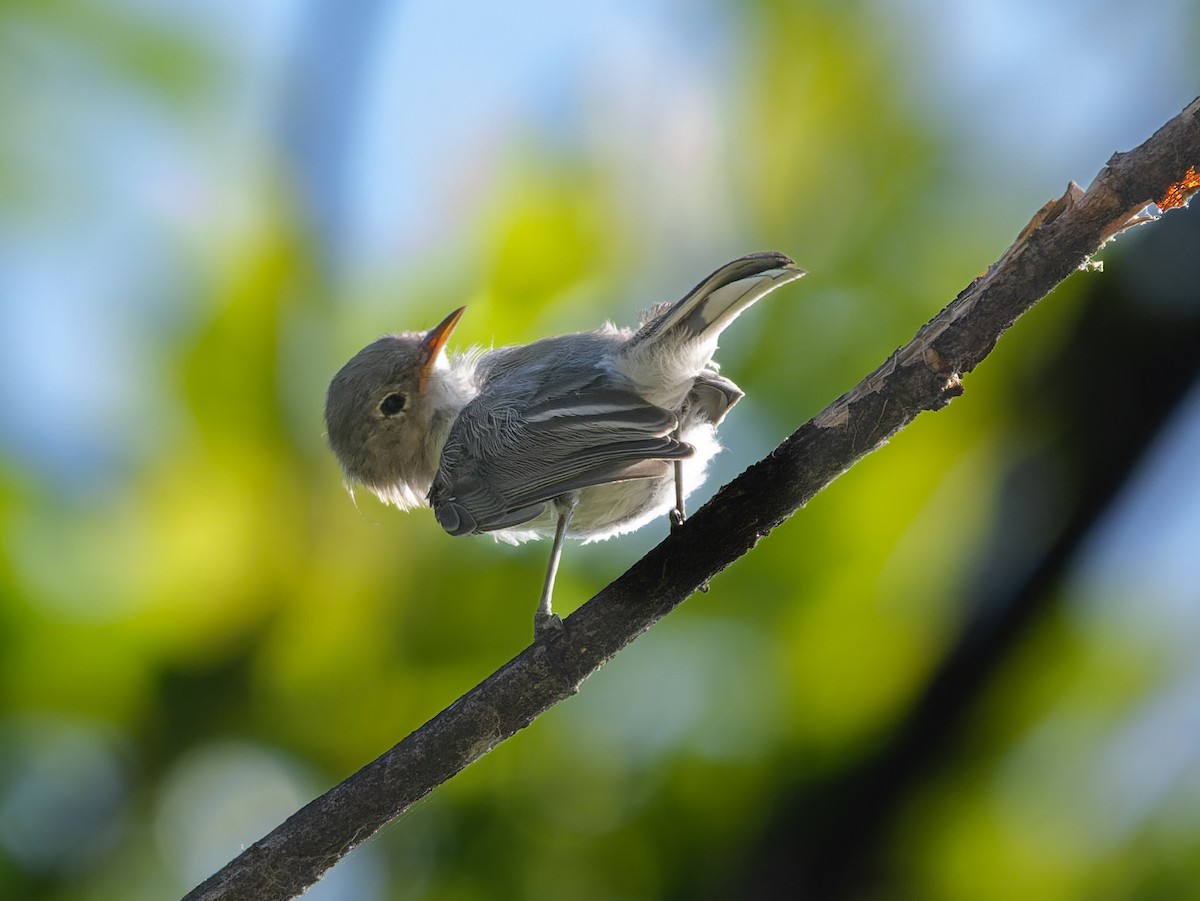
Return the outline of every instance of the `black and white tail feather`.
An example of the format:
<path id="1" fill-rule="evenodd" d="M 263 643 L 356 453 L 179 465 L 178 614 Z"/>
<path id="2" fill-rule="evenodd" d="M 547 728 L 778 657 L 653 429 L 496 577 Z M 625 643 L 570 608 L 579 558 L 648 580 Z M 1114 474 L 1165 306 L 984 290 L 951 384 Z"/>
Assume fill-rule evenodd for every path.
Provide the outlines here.
<path id="1" fill-rule="evenodd" d="M 702 281 L 680 300 L 672 304 L 659 304 L 644 314 L 640 329 L 627 344 L 627 352 L 635 351 L 638 346 L 662 340 L 685 341 L 701 338 L 707 334 L 716 337 L 742 312 L 771 291 L 806 274 L 786 255 L 774 251 L 747 255 L 722 266 Z"/>
<path id="2" fill-rule="evenodd" d="M 774 252 L 753 254 L 734 260 L 712 273 L 680 300 L 672 304 L 660 304 L 643 315 L 640 329 L 625 343 L 616 362 L 621 371 L 645 389 L 648 400 L 670 408 L 681 402 L 679 391 L 691 378 L 697 378 L 706 372 L 715 373 L 717 368 L 712 361 L 720 335 L 740 314 L 772 291 L 807 274 L 785 255 Z"/>

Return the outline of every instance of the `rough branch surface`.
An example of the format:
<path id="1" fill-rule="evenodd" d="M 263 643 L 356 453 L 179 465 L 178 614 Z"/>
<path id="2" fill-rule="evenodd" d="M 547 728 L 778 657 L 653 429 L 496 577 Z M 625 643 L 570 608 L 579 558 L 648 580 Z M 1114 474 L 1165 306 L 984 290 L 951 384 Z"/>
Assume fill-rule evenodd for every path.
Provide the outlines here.
<path id="1" fill-rule="evenodd" d="M 1024 313 L 1075 270 L 1086 267 L 1097 250 L 1121 230 L 1158 217 L 1153 204 L 1178 207 L 1200 188 L 1200 97 L 1135 150 L 1115 154 L 1085 192 L 1072 182 L 1063 196 L 1046 204 L 999 260 L 871 374 L 727 486 L 683 526 L 567 619 L 563 636 L 536 643 L 380 757 L 296 813 L 187 895 L 185 901 L 286 899 L 302 893 L 345 854 L 447 779 L 525 726 L 552 705 L 576 692 L 583 681 L 626 645 L 753 546 L 843 472 L 924 411 L 940 409 L 962 391 L 961 377 L 983 361 L 1001 335 Z"/>

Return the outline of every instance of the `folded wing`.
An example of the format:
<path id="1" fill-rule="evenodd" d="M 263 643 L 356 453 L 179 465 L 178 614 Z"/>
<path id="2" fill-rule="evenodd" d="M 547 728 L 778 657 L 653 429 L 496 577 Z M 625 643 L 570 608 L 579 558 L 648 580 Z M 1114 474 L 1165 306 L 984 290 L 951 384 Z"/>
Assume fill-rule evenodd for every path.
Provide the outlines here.
<path id="1" fill-rule="evenodd" d="M 671 461 L 691 456 L 694 448 L 672 436 L 679 424 L 676 414 L 651 404 L 632 391 L 598 378 L 587 384 L 539 384 L 533 404 L 518 395 L 484 391 L 462 410 L 452 427 L 428 498 L 439 522 L 449 534 L 459 535 L 514 527 L 539 516 L 547 502 L 562 494 L 606 483 L 667 476 Z"/>

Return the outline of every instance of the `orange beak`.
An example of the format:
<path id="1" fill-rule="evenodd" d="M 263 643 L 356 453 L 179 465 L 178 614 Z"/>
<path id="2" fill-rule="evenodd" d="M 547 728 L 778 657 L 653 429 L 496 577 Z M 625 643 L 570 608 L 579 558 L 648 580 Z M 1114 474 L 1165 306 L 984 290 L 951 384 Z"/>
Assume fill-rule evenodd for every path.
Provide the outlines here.
<path id="1" fill-rule="evenodd" d="M 422 342 L 421 347 L 425 355 L 425 360 L 420 369 L 418 379 L 418 391 L 423 392 L 429 374 L 434 367 L 451 333 L 465 311 L 465 306 L 457 309 L 451 313 L 436 326 L 429 330 Z"/>

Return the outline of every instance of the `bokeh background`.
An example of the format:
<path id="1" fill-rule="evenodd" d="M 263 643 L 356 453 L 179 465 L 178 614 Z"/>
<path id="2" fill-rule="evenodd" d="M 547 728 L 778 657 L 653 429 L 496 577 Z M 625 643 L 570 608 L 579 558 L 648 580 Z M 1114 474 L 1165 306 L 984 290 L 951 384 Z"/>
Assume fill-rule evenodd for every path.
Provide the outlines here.
<path id="1" fill-rule="evenodd" d="M 855 383 L 1003 252 L 1034 211 L 1074 179 L 1086 185 L 1113 151 L 1133 147 L 1200 93 L 1200 9 L 1192 2 L 680 2 L 525 2 L 31 0 L 0 4 L 0 897 L 20 900 L 176 898 L 303 804 L 410 732 L 525 646 L 547 548 L 449 539 L 425 511 L 405 515 L 347 495 L 321 433 L 324 385 L 346 357 L 384 331 L 427 327 L 465 301 L 459 341 L 502 344 L 595 325 L 681 294 L 722 261 L 756 249 L 785 250 L 812 273 L 737 322 L 719 359 L 745 391 L 706 495 Z M 1124 236 L 1103 252 L 1104 274 L 1077 274 L 1014 328 L 947 411 L 919 419 L 554 709 L 341 862 L 310 894 L 315 899 L 693 899 L 794 897 L 900 899 L 1176 899 L 1200 897 L 1200 227 L 1194 209 Z M 568 550 L 555 601 L 574 608 L 665 534 L 665 522 L 617 541 Z"/>

